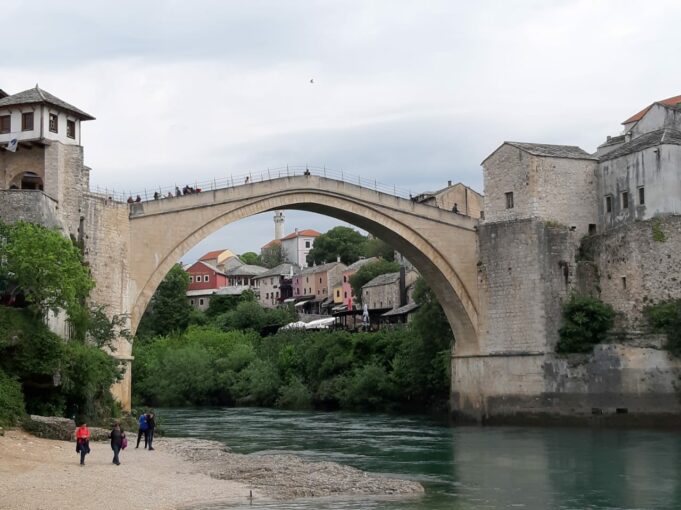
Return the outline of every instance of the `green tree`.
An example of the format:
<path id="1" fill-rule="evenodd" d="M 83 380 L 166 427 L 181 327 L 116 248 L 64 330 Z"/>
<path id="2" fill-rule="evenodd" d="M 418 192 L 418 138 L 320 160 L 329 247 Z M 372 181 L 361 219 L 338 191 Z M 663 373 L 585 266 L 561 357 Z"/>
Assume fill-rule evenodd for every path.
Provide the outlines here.
<path id="1" fill-rule="evenodd" d="M 563 324 L 559 331 L 560 338 L 555 350 L 560 353 L 584 353 L 591 352 L 595 344 L 604 341 L 613 324 L 615 312 L 611 306 L 596 298 L 585 296 L 573 295 L 563 306 Z"/>
<path id="2" fill-rule="evenodd" d="M 260 264 L 265 267 L 271 269 L 283 263 L 285 256 L 281 242 L 275 242 L 270 246 L 262 249 L 260 257 Z"/>
<path id="3" fill-rule="evenodd" d="M 399 271 L 400 267 L 398 263 L 379 259 L 379 260 L 365 264 L 353 275 L 349 279 L 354 295 L 360 303 L 362 298 L 361 287 L 374 278 L 380 275 Z"/>
<path id="4" fill-rule="evenodd" d="M 674 300 L 670 300 L 650 305 L 644 309 L 644 313 L 649 323 L 655 331 L 665 333 L 667 337 L 666 347 L 670 352 L 676 356 L 681 356 L 681 298 Z"/>
<path id="5" fill-rule="evenodd" d="M 78 314 L 94 283 L 87 268 L 82 264 L 81 254 L 71 241 L 55 230 L 24 222 L 20 222 L 10 225 L 0 223 L 0 279 L 4 288 L 3 293 L 11 298 L 22 294 L 35 312 L 41 314 L 49 310 L 56 311 L 63 308 L 71 318 Z"/>
<path id="6" fill-rule="evenodd" d="M 192 309 L 187 299 L 186 294 L 189 284 L 189 275 L 177 263 L 170 270 L 155 292 L 140 322 L 138 336 L 148 336 L 166 335 L 174 331 L 185 331 L 190 321 Z"/>
<path id="7" fill-rule="evenodd" d="M 352 228 L 341 226 L 337 226 L 322 234 L 315 239 L 314 245 L 307 256 L 307 261 L 309 265 L 326 263 L 336 261 L 339 256 L 341 261 L 347 265 L 351 264 L 358 260 L 360 256 L 364 255 L 366 248 L 367 238 Z"/>
<path id="8" fill-rule="evenodd" d="M 239 259 L 245 264 L 254 265 L 258 265 L 260 262 L 260 257 L 254 252 L 245 252 L 239 256 Z"/>
<path id="9" fill-rule="evenodd" d="M 377 238 L 367 239 L 365 255 L 368 258 L 374 257 L 379 258 L 390 261 L 394 261 L 394 256 L 395 252 L 394 248 L 385 242 Z"/>
<path id="10" fill-rule="evenodd" d="M 205 313 L 208 318 L 214 318 L 224 313 L 234 310 L 241 302 L 254 301 L 256 300 L 256 295 L 252 290 L 248 289 L 240 295 L 213 295 L 210 300 L 209 305 Z"/>

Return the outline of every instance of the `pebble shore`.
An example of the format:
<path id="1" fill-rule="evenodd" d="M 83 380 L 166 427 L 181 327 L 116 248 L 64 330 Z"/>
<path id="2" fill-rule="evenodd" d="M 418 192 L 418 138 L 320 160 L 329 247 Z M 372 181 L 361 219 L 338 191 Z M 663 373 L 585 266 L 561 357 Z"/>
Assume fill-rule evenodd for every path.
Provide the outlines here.
<path id="1" fill-rule="evenodd" d="M 221 443 L 194 439 L 160 438 L 155 441 L 155 452 L 134 448 L 132 433 L 129 438 L 130 446 L 121 454 L 121 466 L 111 464 L 112 455 L 108 442 L 91 442 L 92 453 L 86 457 L 86 466 L 79 466 L 74 442 L 38 438 L 18 430 L 8 430 L 0 439 L 0 508 L 19 510 L 85 509 L 118 510 L 125 508 L 167 510 L 220 503 L 242 503 L 252 499 L 285 500 L 303 497 L 382 496 L 413 496 L 423 493 L 423 487 L 416 482 L 370 474 L 354 468 L 330 462 L 310 462 L 293 455 L 245 455 L 232 453 Z"/>

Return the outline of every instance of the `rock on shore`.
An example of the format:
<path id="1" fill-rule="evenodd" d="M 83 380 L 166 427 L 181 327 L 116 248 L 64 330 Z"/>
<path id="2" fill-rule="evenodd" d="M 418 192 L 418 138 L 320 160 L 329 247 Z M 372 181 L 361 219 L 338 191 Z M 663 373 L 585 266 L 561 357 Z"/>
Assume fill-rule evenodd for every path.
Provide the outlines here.
<path id="1" fill-rule="evenodd" d="M 159 447 L 176 453 L 195 464 L 199 470 L 217 479 L 229 480 L 245 484 L 274 499 L 292 499 L 302 497 L 322 497 L 348 495 L 384 496 L 416 495 L 424 492 L 423 486 L 415 481 L 396 479 L 365 472 L 358 469 L 333 462 L 324 462 L 309 461 L 294 455 L 267 455 L 253 454 L 247 455 L 231 453 L 223 443 L 193 439 L 164 438 L 156 440 Z"/>

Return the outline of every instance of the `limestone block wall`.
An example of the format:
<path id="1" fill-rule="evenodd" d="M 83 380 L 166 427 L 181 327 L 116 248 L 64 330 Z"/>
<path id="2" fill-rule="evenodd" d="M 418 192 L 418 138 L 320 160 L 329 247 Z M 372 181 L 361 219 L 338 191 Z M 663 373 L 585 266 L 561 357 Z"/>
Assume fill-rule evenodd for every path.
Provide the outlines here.
<path id="1" fill-rule="evenodd" d="M 482 224 L 479 229 L 480 259 L 478 266 L 478 275 L 481 300 L 481 312 L 486 318 L 486 328 L 482 335 L 483 352 L 488 354 L 503 353 L 540 353 L 552 351 L 557 341 L 561 305 L 573 290 L 575 268 L 574 257 L 578 242 L 576 233 L 565 227 L 553 227 L 535 219 L 528 219 L 510 222 Z"/>
<path id="2" fill-rule="evenodd" d="M 71 236 L 78 239 L 80 222 L 85 196 L 89 188 L 89 169 L 83 165 L 83 147 L 73 145 L 64 145 L 58 142 L 54 142 L 50 145 L 45 147 L 45 192 L 59 202 L 60 215 L 68 227 L 68 231 Z"/>
<path id="3" fill-rule="evenodd" d="M 484 200 L 485 222 L 494 222 L 533 218 L 537 218 L 575 228 L 576 233 L 583 235 L 589 232 L 589 224 L 597 224 L 597 190 L 596 177 L 597 161 L 591 160 L 535 156 L 511 145 L 503 145 L 484 162 Z M 507 208 L 506 197 L 507 192 L 513 192 L 513 208 Z"/>
<path id="4" fill-rule="evenodd" d="M 623 330 L 645 328 L 642 322 L 642 312 L 647 304 L 664 300 L 681 298 L 681 215 L 661 217 L 646 221 L 640 221 L 614 228 L 600 235 L 591 237 L 585 241 L 585 250 L 595 263 L 598 270 L 598 287 L 601 299 L 610 304 L 619 312 L 618 325 Z"/>
<path id="5" fill-rule="evenodd" d="M 59 216 L 58 203 L 39 190 L 0 190 L 0 220 L 7 223 L 22 221 L 39 224 L 51 228 L 57 228 L 65 231 L 65 226 Z"/>
<path id="6" fill-rule="evenodd" d="M 90 298 L 92 302 L 106 306 L 107 315 L 127 315 L 131 312 L 129 265 L 130 236 L 127 204 L 115 202 L 103 196 L 87 193 L 82 196 L 82 212 L 83 220 L 80 226 L 83 230 L 84 254 L 87 263 L 96 282 L 96 286 L 91 293 Z M 123 362 L 126 369 L 123 380 L 112 387 L 112 393 L 123 405 L 124 409 L 130 409 L 130 401 L 132 344 L 123 338 L 119 338 L 113 355 Z"/>
<path id="7" fill-rule="evenodd" d="M 20 148 L 13 153 L 4 150 L 0 151 L 0 189 L 8 189 L 15 177 L 25 172 L 32 172 L 45 179 L 44 168 L 44 155 L 45 157 L 44 147 L 40 146 L 35 146 L 30 150 Z"/>

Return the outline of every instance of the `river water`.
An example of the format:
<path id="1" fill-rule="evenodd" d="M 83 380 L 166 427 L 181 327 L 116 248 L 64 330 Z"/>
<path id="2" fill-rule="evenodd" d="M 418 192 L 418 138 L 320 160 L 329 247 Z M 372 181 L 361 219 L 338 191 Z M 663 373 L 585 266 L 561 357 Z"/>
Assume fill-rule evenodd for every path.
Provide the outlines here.
<path id="1" fill-rule="evenodd" d="M 314 460 L 331 460 L 372 472 L 416 480 L 425 485 L 425 496 L 403 500 L 359 499 L 313 500 L 267 503 L 254 502 L 243 506 L 209 506 L 211 510 L 223 509 L 338 510 L 368 510 L 571 509 L 635 510 L 642 509 L 681 509 L 681 434 L 670 432 L 569 428 L 449 427 L 428 417 L 378 414 L 295 412 L 256 408 L 205 408 L 201 409 L 162 409 L 159 413 L 164 431 L 171 436 L 188 436 L 222 441 L 237 453 L 293 453 Z"/>

